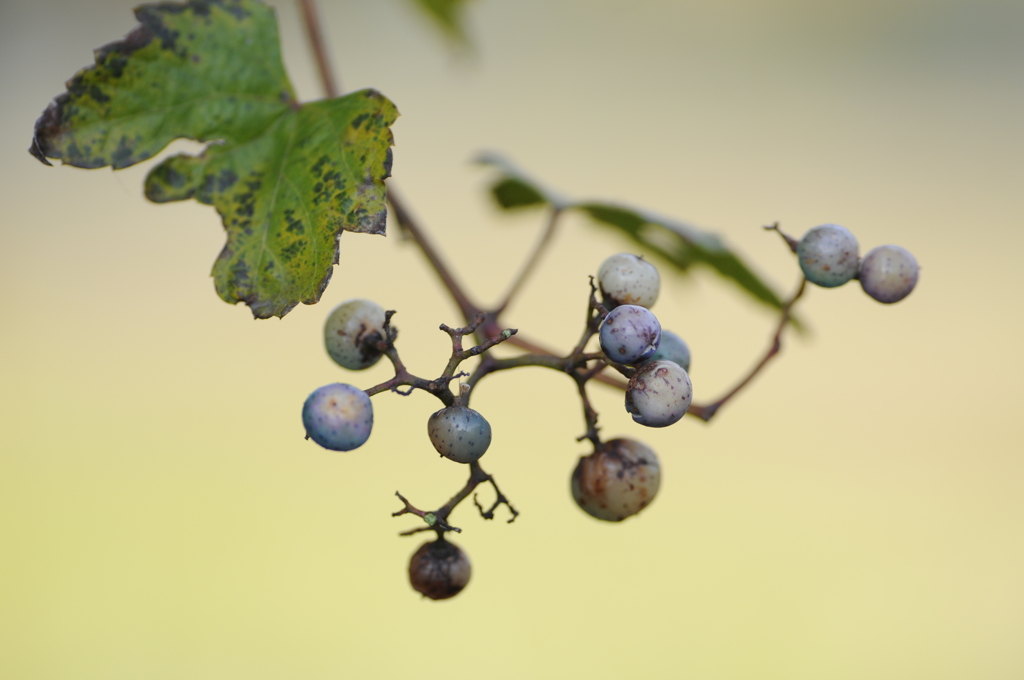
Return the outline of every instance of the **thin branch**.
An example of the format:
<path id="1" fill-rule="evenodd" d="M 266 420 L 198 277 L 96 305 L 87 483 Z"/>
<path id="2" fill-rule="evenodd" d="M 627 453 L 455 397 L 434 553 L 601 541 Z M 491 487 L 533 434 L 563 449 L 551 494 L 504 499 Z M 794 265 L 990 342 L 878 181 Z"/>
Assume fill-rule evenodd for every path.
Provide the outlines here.
<path id="1" fill-rule="evenodd" d="M 599 435 L 598 418 L 598 413 L 593 407 L 588 397 L 586 390 L 586 383 L 592 373 L 588 372 L 583 374 L 578 373 L 574 375 L 578 388 L 579 395 L 581 399 L 585 422 L 588 430 L 576 440 L 588 439 L 594 444 L 595 450 L 602 445 Z"/>
<path id="2" fill-rule="evenodd" d="M 333 74 L 327 54 L 326 46 L 320 27 L 320 23 L 315 0 L 299 0 L 300 7 L 306 32 L 318 67 L 322 86 L 328 98 L 337 98 L 341 92 L 340 85 Z"/>
<path id="3" fill-rule="evenodd" d="M 505 329 L 495 337 L 468 349 L 462 349 L 462 339 L 464 335 L 472 333 L 484 319 L 484 314 L 479 314 L 474 322 L 463 328 L 452 328 L 444 324 L 440 324 L 440 329 L 446 332 L 451 338 L 453 348 L 451 357 L 442 374 L 437 378 L 428 380 L 417 376 L 408 371 L 400 357 L 394 342 L 398 332 L 390 325 L 395 310 L 388 310 L 385 314 L 385 320 L 383 329 L 386 340 L 377 335 L 373 349 L 380 352 L 391 361 L 395 374 L 392 378 L 365 390 L 369 397 L 389 390 L 406 397 L 416 389 L 423 390 L 439 398 L 447 407 L 460 402 L 460 395 L 454 395 L 449 388 L 450 381 L 463 377 L 470 377 L 469 373 L 456 373 L 457 367 L 465 360 L 479 355 L 514 336 L 516 329 Z M 400 387 L 409 387 L 404 392 Z"/>
<path id="4" fill-rule="evenodd" d="M 540 238 L 516 278 L 511 285 L 503 300 L 492 313 L 496 318 L 506 309 L 533 271 L 554 235 L 562 209 L 552 206 L 546 226 Z"/>
<path id="5" fill-rule="evenodd" d="M 687 413 L 706 422 L 710 420 L 726 402 L 747 386 L 781 349 L 781 338 L 790 320 L 792 307 L 802 296 L 806 287 L 806 279 L 802 277 L 797 292 L 784 304 L 774 335 L 767 351 L 761 359 L 743 379 L 733 388 L 718 400 L 706 405 L 691 405 Z"/>
<path id="6" fill-rule="evenodd" d="M 800 241 L 788 235 L 781 230 L 778 221 L 770 225 L 765 225 L 764 229 L 777 232 L 793 253 L 797 253 L 797 249 Z"/>
<path id="7" fill-rule="evenodd" d="M 464 318 L 466 322 L 472 321 L 481 311 L 477 305 L 472 302 L 461 285 L 455 279 L 451 269 L 444 261 L 424 231 L 411 215 L 390 183 L 387 192 L 387 199 L 392 209 L 397 222 L 411 237 L 423 253 L 431 266 L 449 292 Z"/>
<path id="8" fill-rule="evenodd" d="M 396 517 L 407 514 L 413 514 L 423 519 L 427 526 L 401 532 L 400 535 L 410 535 L 432 529 L 442 535 L 448 531 L 462 532 L 459 528 L 450 525 L 447 520 L 453 510 L 482 483 L 490 483 L 495 490 L 496 500 L 488 510 L 484 510 L 474 495 L 474 502 L 484 519 L 493 519 L 495 510 L 501 505 L 507 506 L 512 516 L 507 522 L 512 523 L 519 514 L 508 499 L 500 490 L 492 475 L 485 472 L 476 460 L 470 466 L 470 477 L 462 488 L 442 507 L 432 512 L 422 511 L 414 506 L 397 491 L 396 495 L 404 504 L 404 508 L 392 514 Z"/>
<path id="9" fill-rule="evenodd" d="M 461 529 L 450 525 L 446 522 L 447 515 L 443 517 L 439 516 L 438 513 L 419 510 L 397 491 L 395 495 L 402 501 L 404 505 L 403 509 L 393 513 L 392 516 L 396 517 L 407 514 L 413 514 L 423 519 L 427 526 L 417 528 L 403 532 L 399 535 L 409 535 L 423 531 L 434 530 L 441 534 L 448 531 L 453 531 L 457 533 L 461 533 Z"/>
<path id="10" fill-rule="evenodd" d="M 515 509 L 507 498 L 501 492 L 493 476 L 489 476 L 488 480 L 494 488 L 496 494 L 496 498 L 490 508 L 485 510 L 478 500 L 476 492 L 473 496 L 473 501 L 484 520 L 493 520 L 496 509 L 503 504 L 509 509 L 511 516 L 506 522 L 510 524 L 513 523 L 520 513 Z"/>

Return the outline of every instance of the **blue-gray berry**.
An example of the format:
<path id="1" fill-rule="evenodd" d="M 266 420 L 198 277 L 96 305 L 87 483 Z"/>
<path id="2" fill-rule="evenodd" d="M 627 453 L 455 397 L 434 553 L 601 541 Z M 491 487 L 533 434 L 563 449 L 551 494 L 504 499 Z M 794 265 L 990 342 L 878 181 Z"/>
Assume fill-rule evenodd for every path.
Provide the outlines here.
<path id="1" fill-rule="evenodd" d="M 797 252 L 799 264 L 807 280 L 820 286 L 828 288 L 841 286 L 857 275 L 859 261 L 859 249 L 857 241 L 853 234 L 843 227 L 835 224 L 823 224 L 810 229 L 798 243 Z"/>
<path id="2" fill-rule="evenodd" d="M 450 406 L 435 412 L 428 420 L 428 435 L 435 449 L 443 456 L 458 463 L 470 463 L 479 459 L 487 450 L 490 444 L 492 435 L 490 426 L 486 419 L 475 410 L 462 406 Z"/>
<path id="3" fill-rule="evenodd" d="M 324 448 L 339 451 L 349 451 L 357 448 L 367 441 L 373 427 L 373 413 L 371 401 L 365 392 L 349 384 L 333 383 L 319 388 L 309 395 L 303 406 L 302 417 L 307 436 Z"/>
<path id="4" fill-rule="evenodd" d="M 679 365 L 688 373 L 690 369 L 691 353 L 687 344 L 680 336 L 669 330 L 662 329 L 660 342 L 658 348 L 654 354 L 643 363 L 647 363 L 660 360 L 666 360 L 671 361 Z"/>

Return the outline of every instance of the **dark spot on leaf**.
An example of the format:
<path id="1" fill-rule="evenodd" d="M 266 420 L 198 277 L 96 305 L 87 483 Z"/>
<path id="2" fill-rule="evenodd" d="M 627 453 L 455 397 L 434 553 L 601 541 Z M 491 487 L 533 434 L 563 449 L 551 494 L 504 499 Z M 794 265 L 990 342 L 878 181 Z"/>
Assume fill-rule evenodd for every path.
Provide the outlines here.
<path id="1" fill-rule="evenodd" d="M 121 77 L 124 68 L 127 64 L 127 57 L 150 43 L 155 35 L 144 25 L 139 25 L 126 35 L 124 39 L 107 44 L 95 51 L 96 64 L 104 64 L 111 72 L 115 78 Z"/>
<path id="2" fill-rule="evenodd" d="M 133 149 L 130 145 L 126 136 L 122 136 L 117 147 L 111 156 L 113 168 L 118 169 L 127 167 L 135 162 L 132 153 Z"/>
<path id="3" fill-rule="evenodd" d="M 160 39 L 162 49 L 176 53 L 176 41 L 180 33 L 170 28 L 164 23 L 162 14 L 166 13 L 171 14 L 180 12 L 190 8 L 195 10 L 195 6 L 185 5 L 177 6 L 170 3 L 166 3 L 159 5 L 143 5 L 136 8 L 136 16 L 140 22 L 144 26 L 155 36 Z"/>
<path id="4" fill-rule="evenodd" d="M 250 13 L 243 8 L 236 2 L 233 3 L 224 7 L 224 9 L 239 21 L 241 21 L 250 16 Z"/>
<path id="5" fill-rule="evenodd" d="M 329 162 L 328 156 L 324 155 L 319 157 L 315 163 L 312 167 L 311 171 L 314 176 L 318 178 L 322 176 L 325 167 Z"/>
<path id="6" fill-rule="evenodd" d="M 286 223 L 286 231 L 295 234 L 304 234 L 305 228 L 300 219 L 296 218 L 294 215 L 294 210 L 290 209 L 286 209 L 284 212 L 284 216 Z"/>
<path id="7" fill-rule="evenodd" d="M 240 259 L 232 265 L 231 269 L 233 281 L 234 281 L 236 285 L 241 285 L 249 280 L 248 266 L 243 259 Z"/>
<path id="8" fill-rule="evenodd" d="M 358 130 L 362 124 L 368 117 L 369 119 L 369 114 L 364 113 L 358 116 L 352 121 L 351 126 L 354 129 Z"/>
<path id="9" fill-rule="evenodd" d="M 104 93 L 97 85 L 94 84 L 89 87 L 89 96 L 95 101 L 100 104 L 103 104 L 109 102 L 111 98 Z"/>
<path id="10" fill-rule="evenodd" d="M 238 179 L 238 177 L 231 168 L 224 168 L 219 174 L 217 178 L 217 190 L 222 192 L 234 185 Z"/>
<path id="11" fill-rule="evenodd" d="M 203 176 L 203 181 L 196 193 L 196 200 L 208 204 L 213 204 L 214 200 L 214 192 L 216 184 L 216 177 L 212 174 L 207 174 Z"/>

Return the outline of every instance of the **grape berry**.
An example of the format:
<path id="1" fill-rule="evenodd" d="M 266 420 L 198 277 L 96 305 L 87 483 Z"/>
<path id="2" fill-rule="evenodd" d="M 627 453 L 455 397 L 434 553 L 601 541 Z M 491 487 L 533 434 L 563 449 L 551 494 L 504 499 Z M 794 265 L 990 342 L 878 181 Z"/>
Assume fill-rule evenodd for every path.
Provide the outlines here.
<path id="1" fill-rule="evenodd" d="M 858 255 L 859 250 L 856 238 L 844 227 L 834 224 L 824 224 L 810 229 L 799 242 L 797 253 L 800 266 L 807 280 L 820 286 L 828 288 L 841 286 L 853 278 L 857 273 L 859 260 Z"/>
<path id="2" fill-rule="evenodd" d="M 460 547 L 442 538 L 422 544 L 411 557 L 408 570 L 410 582 L 414 589 L 433 601 L 451 598 L 463 590 L 469 582 L 472 570 L 468 557 Z"/>
<path id="3" fill-rule="evenodd" d="M 686 414 L 692 399 L 692 384 L 686 371 L 676 363 L 664 359 L 644 364 L 630 380 L 626 391 L 625 402 L 626 410 L 631 413 L 635 422 L 650 427 L 666 427 L 679 421 Z"/>
<path id="4" fill-rule="evenodd" d="M 366 442 L 371 432 L 373 424 L 373 411 L 370 399 L 365 392 L 351 385 L 339 383 L 333 383 L 319 388 L 309 395 L 303 406 L 302 417 L 307 436 L 324 448 L 337 451 L 349 451 L 357 448 Z"/>
<path id="5" fill-rule="evenodd" d="M 461 406 L 450 406 L 435 412 L 428 420 L 428 436 L 435 449 L 443 456 L 458 463 L 471 463 L 482 457 L 489 447 L 492 435 L 490 426 L 487 420 L 475 410 Z"/>
<path id="6" fill-rule="evenodd" d="M 641 257 L 626 253 L 619 253 L 608 258 L 602 263 L 598 271 L 598 282 L 608 307 L 625 304 L 635 305 L 650 308 L 658 298 L 660 286 L 660 276 L 656 268 Z M 614 304 L 607 304 L 610 300 Z"/>
<path id="7" fill-rule="evenodd" d="M 661 326 L 655 315 L 646 308 L 634 305 L 620 305 L 610 312 L 601 325 L 599 332 L 600 346 L 605 355 L 613 362 L 623 364 L 635 364 L 653 355 L 659 345 L 661 333 Z"/>
<path id="8" fill-rule="evenodd" d="M 382 357 L 381 353 L 369 345 L 368 340 L 383 338 L 383 327 L 385 320 L 385 311 L 376 303 L 368 300 L 354 299 L 343 303 L 334 308 L 326 320 L 324 330 L 325 344 L 328 355 L 339 365 L 350 370 L 364 370 L 374 365 Z"/>
<path id="9" fill-rule="evenodd" d="M 616 439 L 606 442 L 593 453 L 580 458 L 571 479 L 571 493 L 578 506 L 593 517 L 605 521 L 618 522 L 638 513 L 652 502 L 660 485 L 660 464 L 653 450 L 638 441 L 627 439 Z"/>
<path id="10" fill-rule="evenodd" d="M 691 353 L 688 345 L 681 337 L 674 332 L 662 329 L 658 348 L 652 356 L 647 359 L 644 364 L 660 360 L 666 360 L 671 361 L 677 364 L 689 373 L 690 369 Z"/>
<path id="11" fill-rule="evenodd" d="M 859 277 L 862 288 L 871 297 L 880 302 L 888 304 L 897 302 L 909 295 L 916 285 L 919 273 L 917 261 L 911 253 L 901 247 L 892 245 L 884 245 L 872 249 L 863 259 L 860 266 Z"/>

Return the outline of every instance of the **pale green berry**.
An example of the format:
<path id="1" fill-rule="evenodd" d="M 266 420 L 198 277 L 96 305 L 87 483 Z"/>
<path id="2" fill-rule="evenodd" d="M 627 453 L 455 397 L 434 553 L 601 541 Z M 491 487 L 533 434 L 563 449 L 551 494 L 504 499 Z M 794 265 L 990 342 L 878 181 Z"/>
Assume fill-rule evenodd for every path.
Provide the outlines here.
<path id="1" fill-rule="evenodd" d="M 384 334 L 385 312 L 377 303 L 367 300 L 355 299 L 344 302 L 333 309 L 325 322 L 324 333 L 326 349 L 330 357 L 339 365 L 350 370 L 362 370 L 373 366 L 383 354 L 366 341 L 381 340 Z"/>
<path id="2" fill-rule="evenodd" d="M 606 299 L 610 299 L 617 305 L 625 304 L 636 305 L 648 308 L 652 306 L 658 298 L 660 286 L 660 275 L 654 266 L 639 256 L 627 253 L 621 253 L 608 257 L 601 265 L 598 272 L 598 281 L 600 288 Z"/>

